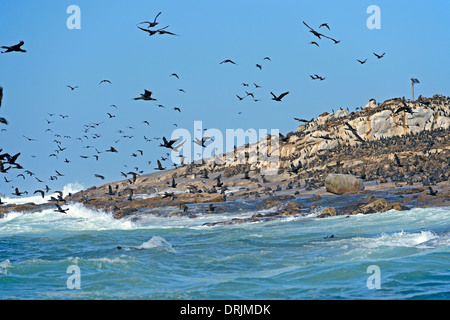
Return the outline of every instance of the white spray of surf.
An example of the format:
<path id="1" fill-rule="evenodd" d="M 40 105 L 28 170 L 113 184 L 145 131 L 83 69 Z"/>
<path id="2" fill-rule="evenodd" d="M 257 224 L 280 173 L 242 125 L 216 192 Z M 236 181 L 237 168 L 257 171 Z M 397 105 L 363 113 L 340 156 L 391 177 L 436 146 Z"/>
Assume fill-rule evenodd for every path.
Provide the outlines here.
<path id="1" fill-rule="evenodd" d="M 7 197 L 6 195 L 2 198 L 2 202 L 9 204 L 24 204 L 28 203 L 41 204 L 48 203 L 52 196 L 56 198 L 58 194 L 54 192 L 56 190 L 51 190 L 42 197 L 40 193 L 30 194 L 26 196 L 20 197 Z M 75 182 L 76 183 L 70 183 L 64 186 L 62 190 L 58 190 L 63 192 L 63 197 L 64 197 L 71 193 L 75 193 L 80 191 L 85 188 L 80 184 Z"/>
<path id="2" fill-rule="evenodd" d="M 0 274 L 8 275 L 8 268 L 12 267 L 12 264 L 9 259 L 7 259 L 5 260 L 0 262 Z"/>
<path id="3" fill-rule="evenodd" d="M 104 230 L 129 230 L 139 228 L 130 219 L 115 219 L 110 212 L 106 212 L 101 210 L 96 210 L 87 208 L 79 203 L 69 203 L 64 205 L 64 209 L 68 209 L 66 213 L 55 212 L 54 208 L 44 210 L 30 214 L 26 212 L 12 212 L 5 214 L 4 218 L 0 219 L 0 233 L 5 234 L 32 233 L 63 232 L 97 231 Z"/>
<path id="4" fill-rule="evenodd" d="M 175 249 L 172 246 L 166 239 L 160 236 L 153 236 L 152 238 L 138 246 L 134 247 L 125 248 L 124 250 L 128 251 L 131 250 L 141 250 L 148 249 L 161 248 L 166 250 L 169 252 L 176 253 Z"/>
<path id="5" fill-rule="evenodd" d="M 432 239 L 436 239 L 438 236 L 434 232 L 430 231 L 413 232 L 411 233 L 402 231 L 400 232 L 396 232 L 391 234 L 383 233 L 379 236 L 374 238 L 368 239 L 364 239 L 361 243 L 364 247 L 368 248 L 389 247 L 415 247 L 428 241 Z"/>

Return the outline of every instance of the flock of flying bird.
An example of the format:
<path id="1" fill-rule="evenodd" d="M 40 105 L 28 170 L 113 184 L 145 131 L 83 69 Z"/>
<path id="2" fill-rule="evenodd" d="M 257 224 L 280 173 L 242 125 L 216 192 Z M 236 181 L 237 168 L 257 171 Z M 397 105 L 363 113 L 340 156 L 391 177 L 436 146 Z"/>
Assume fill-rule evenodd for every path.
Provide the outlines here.
<path id="1" fill-rule="evenodd" d="M 154 30 L 149 29 L 152 28 L 156 27 L 159 23 L 158 21 L 157 23 L 157 19 L 161 14 L 161 12 L 159 12 L 156 16 L 153 21 L 145 21 L 138 24 L 148 24 L 148 25 L 147 29 L 143 28 L 138 26 L 139 29 L 143 31 L 148 33 L 149 36 L 152 36 L 158 34 L 163 35 L 161 34 L 166 34 L 173 35 L 177 36 L 177 34 L 171 32 L 166 30 L 169 26 L 168 26 Z"/>
<path id="2" fill-rule="evenodd" d="M 342 40 L 337 40 L 311 28 L 304 20 L 303 23 L 309 30 L 312 34 L 320 40 L 323 38 L 331 40 L 335 44 L 339 44 Z M 255 98 L 253 93 L 245 91 L 245 95 L 240 95 L 236 94 L 236 97 L 241 101 L 250 95 L 254 101 L 261 101 Z M 290 92 L 288 91 L 277 96 L 272 92 L 270 92 L 271 96 L 272 96 L 272 100 L 277 101 L 282 101 L 280 100 Z M 309 75 L 312 80 L 317 80 L 322 81 L 327 78 L 316 74 L 313 75 Z M 226 59 L 219 63 L 222 64 L 227 63 L 236 65 L 237 63 L 230 59 Z M 322 23 L 318 28 L 326 28 L 330 31 L 331 29 L 328 23 Z M 382 59 L 386 53 L 378 54 L 373 52 L 374 56 L 378 59 Z M 309 44 L 316 45 L 314 46 L 320 47 L 318 40 L 309 42 Z M 367 59 L 363 60 L 357 59 L 355 60 L 361 64 L 365 64 L 367 61 Z M 262 70 L 262 65 L 257 62 L 256 67 Z M 253 82 L 256 89 L 262 87 Z M 242 83 L 243 86 L 247 87 L 250 85 L 247 83 Z M 266 57 L 263 59 L 271 61 L 270 57 Z"/>
<path id="3" fill-rule="evenodd" d="M 41 179 L 33 172 L 24 169 L 22 165 L 17 162 L 22 153 L 13 154 L 4 153 L 0 147 L 0 172 L 6 175 L 3 177 L 4 183 L 12 183 L 13 179 L 8 180 L 6 174 L 11 174 L 16 170 L 24 170 L 23 173 L 17 174 L 16 178 L 21 178 L 25 181 L 29 177 L 34 177 L 38 183 L 46 186 L 36 190 L 32 193 L 40 195 L 44 198 L 46 194 L 50 194 L 51 189 L 47 184 L 46 179 Z M 98 161 L 101 153 L 107 153 L 116 154 L 119 152 L 115 146 L 111 146 L 105 150 L 91 144 L 84 145 L 89 140 L 95 140 L 101 138 L 101 134 L 93 131 L 102 125 L 105 121 L 89 123 L 82 126 L 84 135 L 75 138 L 84 144 L 82 148 L 95 150 L 95 154 L 91 155 L 81 154 L 80 158 L 85 159 L 94 158 Z M 63 142 L 73 138 L 69 135 L 54 132 L 54 123 L 58 122 L 56 113 L 48 113 L 46 120 L 48 127 L 45 131 L 47 133 L 53 133 L 55 148 L 48 158 L 60 159 L 67 147 Z M 151 139 L 144 136 L 145 141 L 149 142 L 162 139 L 165 142 L 159 146 L 178 152 L 181 147 L 186 141 L 181 143 L 176 146 L 174 144 L 179 140 L 172 140 L 168 142 L 165 137 L 155 137 Z M 60 207 L 59 203 L 64 202 L 61 191 L 53 191 L 53 193 L 58 193 L 58 197 L 51 196 L 49 201 L 54 202 L 57 207 L 57 212 L 64 212 L 68 210 Z M 127 172 L 120 171 L 121 175 L 127 178 L 130 176 L 134 177 L 128 182 L 135 183 L 136 177 L 145 172 L 137 167 L 132 171 Z M 18 187 L 11 186 L 13 190 L 12 195 L 19 197 L 30 194 L 27 191 L 20 191 Z M 112 141 L 116 144 L 123 138 L 133 139 L 133 135 L 126 135 L 122 129 L 115 132 L 120 134 L 119 139 Z M 157 160 L 157 165 L 156 170 L 165 170 L 160 161 L 169 160 L 169 153 Z M 141 96 L 132 100 L 157 100 L 150 98 L 151 93 L 146 90 Z M 49 181 L 54 181 L 65 175 L 55 169 L 53 174 L 49 177 Z M 144 155 L 143 148 L 137 150 L 131 154 L 131 157 L 139 157 Z M 23 135 L 23 138 L 32 143 L 39 140 Z M 105 181 L 105 176 L 101 174 L 95 173 L 94 177 Z M 0 106 L 3 99 L 3 88 L 0 86 Z M 68 164 L 73 161 L 64 156 L 64 163 Z M 69 118 L 69 115 L 59 114 L 60 119 Z M 107 83 L 112 84 L 111 80 L 103 80 L 98 84 Z M 67 86 L 72 91 L 79 88 L 77 86 Z M 150 124 L 146 119 L 141 122 L 149 127 Z M 116 116 L 108 112 L 107 114 L 109 119 Z M 0 205 L 5 204 L 0 198 Z M 117 108 L 116 104 L 109 107 Z M 128 129 L 135 129 L 129 125 Z M 146 161 L 149 165 L 153 161 Z M 32 155 L 33 159 L 38 156 Z M 2 123 L 8 124 L 6 120 Z M 124 167 L 129 167 L 125 163 Z"/>
<path id="4" fill-rule="evenodd" d="M 254 102 L 260 101 L 260 99 L 255 98 L 255 96 L 253 92 L 249 92 L 245 90 L 245 95 L 239 96 L 241 95 L 236 94 L 236 97 L 241 101 L 248 97 L 252 97 Z M 272 96 L 272 100 L 276 101 L 281 102 L 284 96 L 285 97 L 288 93 L 289 95 L 289 91 L 276 95 L 272 92 L 270 92 L 271 96 Z M 234 61 L 230 59 L 226 59 L 222 61 L 221 60 L 220 64 L 231 64 L 236 65 L 238 64 Z M 256 63 L 255 66 L 260 70 L 264 69 L 261 63 Z M 255 83 L 253 83 L 255 89 L 261 88 L 261 86 Z M 270 57 L 266 57 L 262 60 L 267 61 L 271 61 Z M 244 82 L 241 86 L 248 87 L 249 87 L 249 84 Z M 241 112 L 238 113 L 241 114 Z"/>
<path id="5" fill-rule="evenodd" d="M 145 21 L 138 23 L 137 28 L 150 36 L 167 34 L 176 36 L 178 35 L 166 30 L 169 26 L 153 29 L 160 23 L 156 21 L 162 13 L 160 11 L 152 21 Z M 7 173 L 12 169 L 24 169 L 20 164 L 16 162 L 21 153 L 13 155 L 6 153 L 2 153 L 0 148 L 0 173 Z M 187 142 L 185 140 L 177 145 L 178 139 L 172 140 L 167 140 L 166 137 L 154 137 L 155 140 L 162 140 L 159 147 L 168 149 L 174 152 L 179 152 L 181 147 Z M 99 127 L 103 122 L 85 124 L 83 130 L 85 135 L 76 139 L 83 143 L 88 139 L 97 139 L 102 136 L 97 133 L 91 133 L 91 137 L 87 136 L 90 131 Z M 340 41 L 326 35 L 312 28 L 303 21 L 303 23 L 310 31 L 319 40 L 310 42 L 310 44 L 320 47 L 318 41 L 324 38 L 330 40 L 339 45 Z M 67 148 L 60 145 L 63 143 L 55 138 L 61 138 L 61 134 L 54 134 L 56 146 L 55 152 L 47 156 L 57 158 Z M 22 41 L 17 44 L 10 46 L 2 46 L 1 49 L 7 49 L 1 53 L 20 52 L 24 53 L 28 51 L 21 49 L 25 42 Z M 157 101 L 152 91 L 146 89 L 138 97 L 132 98 L 132 100 Z M 98 161 L 100 153 L 119 153 L 115 147 L 111 146 L 107 150 L 100 151 L 95 147 L 90 145 L 82 147 L 87 149 L 92 147 L 96 152 L 93 156 Z M 127 173 L 121 172 L 124 177 L 133 176 L 132 184 L 136 180 L 136 176 L 145 172 L 137 167 L 135 167 L 135 171 L 131 171 Z M 61 208 L 58 203 L 63 200 L 61 191 L 57 191 L 58 197 L 51 197 L 51 201 L 55 202 L 58 212 L 63 212 L 68 211 Z M 272 101 L 281 102 L 284 97 L 289 94 L 289 90 L 280 94 L 276 94 L 270 91 Z M 161 161 L 168 160 L 169 152 L 166 156 L 156 160 L 157 164 L 155 170 L 166 170 Z M 201 140 L 197 138 L 192 141 L 202 147 L 206 147 L 205 143 L 212 138 L 204 136 Z M 34 194 L 39 194 L 44 198 L 45 194 L 50 192 L 51 188 L 45 185 L 45 188 L 35 190 Z M 256 101 L 260 101 L 255 97 L 253 92 L 245 91 L 245 96 L 236 95 L 240 101 L 250 96 Z M 55 169 L 55 174 L 50 176 L 50 180 L 56 180 L 64 175 Z M 26 191 L 21 192 L 17 187 L 13 187 L 15 196 L 21 196 L 29 193 Z M 45 184 L 44 180 L 37 178 L 33 172 L 26 170 L 24 173 L 35 177 L 38 182 Z M 310 76 L 312 80 L 318 80 L 322 81 L 326 78 L 315 74 Z M 225 59 L 219 63 L 237 65 L 236 62 L 230 59 Z M 133 157 L 143 156 L 143 152 L 140 148 L 137 152 L 132 154 Z M 318 27 L 330 30 L 330 26 L 325 22 Z M 95 172 L 94 177 L 104 180 L 105 176 Z M 0 124 L 8 125 L 8 121 L 4 118 L 0 117 Z M 0 86 L 0 108 L 3 96 L 3 88 Z M 133 138 L 129 135 L 124 135 L 124 130 L 119 130 L 123 138 Z M 72 91 L 78 89 L 78 86 L 66 85 Z M 256 66 L 259 70 L 263 69 L 263 63 L 257 63 Z M 100 81 L 99 85 L 105 83 L 112 84 L 110 80 L 105 80 Z M 117 117 L 108 111 L 107 115 L 109 119 Z M 373 54 L 379 59 L 383 58 L 385 53 L 379 55 L 375 53 Z M 171 76 L 179 79 L 178 74 L 172 72 Z M 69 116 L 61 114 L 59 115 L 63 120 Z M 305 122 L 310 122 L 307 120 L 296 118 L 293 119 Z M 173 110 L 181 112 L 180 107 L 174 107 Z M 46 119 L 48 125 L 56 121 Z M 363 65 L 367 60 L 356 60 Z M 30 142 L 37 140 L 24 136 Z M 145 141 L 149 142 L 153 140 L 144 136 Z M 265 57 L 263 61 L 271 61 L 270 57 Z M 49 117 L 53 117 L 57 114 L 52 113 L 48 113 Z M 63 163 L 69 163 L 72 161 L 66 158 Z M 89 156 L 83 155 L 79 156 L 84 159 L 89 158 Z M 249 87 L 249 83 L 241 83 L 245 87 Z M 8 183 L 12 181 L 4 177 L 4 181 Z M 48 128 L 45 132 L 52 132 L 52 128 Z M 253 83 L 256 89 L 262 87 Z M 25 179 L 25 174 L 19 174 L 19 176 Z M 64 138 L 71 139 L 69 135 L 64 135 Z M 150 125 L 145 119 L 142 123 Z M 144 24 L 147 24 L 147 28 L 140 27 Z M 158 107 L 164 108 L 164 105 L 158 104 Z M 110 106 L 114 108 L 118 108 L 115 104 Z M 178 90 L 184 93 L 184 90 L 180 89 Z M 349 126 L 349 130 L 355 130 Z M 177 155 L 183 159 L 183 155 Z M 119 140 L 114 141 L 116 144 Z M 150 160 L 147 164 L 151 164 Z"/>
<path id="6" fill-rule="evenodd" d="M 309 30 L 312 34 L 320 40 L 324 38 L 328 39 L 334 42 L 334 44 L 339 44 L 341 41 L 325 35 L 324 34 L 317 31 L 312 28 L 304 21 L 303 22 L 303 23 Z M 316 74 L 312 75 L 310 75 L 311 79 L 314 80 L 318 80 L 322 81 L 326 79 L 326 77 L 323 77 Z M 373 52 L 373 53 L 378 60 L 384 57 L 386 53 L 380 54 Z M 322 23 L 319 27 L 319 29 L 323 27 L 328 29 L 330 31 L 331 29 L 328 23 Z M 308 44 L 315 45 L 319 48 L 320 46 L 317 41 L 312 41 Z M 367 59 L 363 60 L 357 59 L 355 60 L 361 64 L 361 65 L 366 63 Z"/>
<path id="7" fill-rule="evenodd" d="M 68 147 L 62 147 L 64 139 L 71 139 L 71 136 L 53 132 L 52 124 L 56 122 L 57 113 L 48 113 L 49 118 L 45 118 L 49 127 L 44 132 L 54 133 L 56 148 L 48 157 L 58 159 Z M 15 169 L 24 170 L 24 168 L 17 161 L 21 153 L 13 155 L 6 153 L 0 148 L 0 173 L 7 174 L 11 174 Z M 97 128 L 105 122 L 101 122 L 85 124 L 83 128 L 84 135 L 75 139 L 83 143 L 88 140 L 99 139 L 103 135 L 91 132 Z M 35 178 L 38 183 L 45 184 L 45 188 L 36 189 L 33 194 L 39 194 L 43 198 L 52 190 L 46 183 L 45 179 L 38 178 L 35 173 L 25 169 L 25 174 L 21 173 L 17 175 L 17 178 L 27 179 L 28 176 Z M 178 140 L 167 141 L 166 137 L 154 137 L 152 140 L 144 135 L 145 142 L 150 142 L 154 140 L 164 140 L 159 146 L 178 153 L 186 141 L 174 145 Z M 81 154 L 79 158 L 86 159 L 94 157 L 98 162 L 100 153 L 109 153 L 116 154 L 119 152 L 115 146 L 111 146 L 107 149 L 102 151 L 101 147 L 97 147 L 92 145 L 83 145 L 83 149 L 94 149 L 96 154 L 92 155 Z M 165 34 L 176 35 L 166 30 L 168 26 L 152 31 L 149 29 L 158 25 L 157 19 L 161 13 L 161 11 L 153 21 L 145 21 L 138 24 L 148 23 L 148 30 L 138 26 L 139 29 L 149 32 L 149 35 L 160 34 Z M 136 177 L 145 172 L 134 166 L 134 171 L 125 172 L 121 171 L 121 175 L 127 178 L 130 176 L 134 177 L 128 182 L 135 183 Z M 131 100 L 158 101 L 152 95 L 152 91 L 146 90 L 139 96 Z M 1 53 L 13 52 L 28 52 L 20 48 L 25 44 L 22 40 L 19 44 L 8 47 L 4 46 L 0 47 L 7 50 Z M 61 191 L 54 191 L 54 193 L 58 193 L 58 197 L 50 196 L 50 201 L 54 201 L 58 212 L 66 212 L 58 204 L 63 200 Z M 156 160 L 157 164 L 155 170 L 165 170 L 166 168 L 162 166 L 162 161 L 168 160 L 170 154 L 168 153 Z M 29 194 L 28 191 L 19 191 L 19 188 L 12 186 L 13 191 L 11 194 L 18 197 Z M 113 141 L 116 145 L 121 138 L 133 139 L 133 135 L 125 135 L 124 130 L 116 130 L 122 136 Z M 60 171 L 54 170 L 55 173 L 50 176 L 49 180 L 53 181 L 65 176 Z M 142 147 L 131 154 L 132 157 L 144 156 L 144 152 Z M 80 88 L 76 85 L 66 85 L 72 92 Z M 104 79 L 99 82 L 99 85 L 104 84 L 113 84 L 110 80 Z M 95 173 L 94 177 L 105 181 L 105 176 L 101 174 Z M 3 98 L 3 88 L 0 86 L 0 108 Z M 117 116 L 107 111 L 108 120 Z M 38 140 L 22 135 L 29 142 L 33 142 Z M 1 123 L 7 125 L 8 121 L 3 116 L 0 120 Z M 5 183 L 11 183 L 13 179 L 8 180 L 7 176 L 3 177 Z M 70 163 L 73 161 L 64 156 L 64 163 Z M 173 110 L 181 113 L 181 107 L 173 107 Z M 200 144 L 203 147 L 208 138 L 203 138 Z M 143 124 L 150 126 L 150 122 L 146 120 L 142 120 Z M 68 118 L 68 115 L 58 114 L 63 119 Z M 179 79 L 179 77 L 175 72 L 170 75 Z M 158 104 L 158 107 L 165 108 L 163 104 Z M 153 161 L 146 161 L 149 166 Z M 186 92 L 182 89 L 177 89 L 181 92 Z M 117 109 L 116 105 L 109 106 Z M 129 126 L 128 129 L 134 129 L 134 127 Z M 0 205 L 5 203 L 0 200 Z M 193 143 L 199 143 L 196 139 Z M 33 158 L 37 157 L 32 155 Z"/>

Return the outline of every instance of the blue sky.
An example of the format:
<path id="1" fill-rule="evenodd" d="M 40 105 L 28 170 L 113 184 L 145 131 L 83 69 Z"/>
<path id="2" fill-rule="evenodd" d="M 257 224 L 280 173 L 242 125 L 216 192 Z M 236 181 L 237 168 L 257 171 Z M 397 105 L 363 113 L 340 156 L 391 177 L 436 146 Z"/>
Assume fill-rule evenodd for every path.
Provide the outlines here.
<path id="1" fill-rule="evenodd" d="M 298 124 L 292 117 L 311 118 L 340 107 L 352 110 L 367 103 L 372 98 L 381 101 L 397 97 L 411 98 L 410 77 L 417 77 L 422 82 L 415 87 L 416 96 L 449 95 L 448 81 L 450 48 L 448 20 L 450 5 L 448 1 L 256 1 L 114 1 L 10 1 L 3 1 L 0 13 L 0 45 L 14 45 L 23 39 L 27 53 L 0 54 L 0 85 L 5 89 L 0 115 L 8 120 L 8 126 L 1 125 L 0 148 L 11 154 L 21 152 L 19 163 L 45 182 L 40 184 L 32 177 L 16 177 L 23 171 L 13 170 L 0 176 L 0 193 L 10 195 L 13 186 L 31 193 L 46 184 L 54 190 L 76 181 L 86 187 L 122 179 L 120 172 L 132 171 L 136 167 L 148 173 L 153 171 L 157 159 L 167 153 L 153 137 L 170 136 L 175 127 L 189 129 L 194 136 L 194 121 L 201 120 L 204 128 L 231 129 L 278 129 L 283 133 L 294 131 Z M 160 12 L 158 27 L 166 27 L 180 36 L 160 35 L 150 37 L 135 26 L 140 22 L 153 19 Z M 77 4 L 81 11 L 81 30 L 69 30 L 66 25 L 68 6 Z M 369 5 L 378 5 L 381 13 L 381 29 L 369 30 L 366 25 Z M 302 23 L 303 20 L 318 31 L 342 41 L 336 46 L 328 39 L 317 40 Z M 145 89 L 152 91 L 157 102 L 133 101 Z M 83 124 L 103 123 L 88 132 L 82 143 L 75 138 L 85 136 Z M 270 90 L 275 93 L 290 92 L 281 102 L 271 101 Z M 249 97 L 240 102 L 235 95 L 245 95 L 245 89 L 261 101 L 255 102 Z M 309 74 L 317 74 L 326 77 L 326 81 L 311 81 Z M 57 139 L 64 150 L 56 157 L 49 157 L 57 148 Z M 54 181 L 48 180 L 55 170 L 65 175 Z M 111 145 L 120 150 L 118 154 L 104 153 Z M 218 64 L 226 59 L 234 60 L 238 65 Z M 138 149 L 145 151 L 143 156 L 131 157 Z M 326 21 L 332 30 L 317 28 Z M 372 52 L 387 54 L 378 61 Z M 93 157 L 96 148 L 101 152 L 97 162 Z M 95 178 L 94 174 L 104 174 L 106 181 Z M 367 59 L 367 63 L 361 66 L 355 59 Z M 118 130 L 134 138 L 122 138 Z M 98 84 L 106 78 L 113 84 Z M 66 85 L 79 86 L 72 92 Z M 318 40 L 319 48 L 308 43 Z M 23 135 L 37 140 L 28 142 Z M 82 159 L 79 155 L 87 155 L 90 159 Z M 12 181 L 5 184 L 3 176 Z M 170 77 L 175 72 L 181 78 Z M 176 105 L 182 113 L 173 110 Z M 148 143 L 144 136 L 154 140 Z M 93 133 L 101 136 L 94 140 Z M 109 119 L 108 112 L 116 116 Z M 157 108 L 160 103 L 167 108 Z M 70 116 L 63 119 L 60 114 Z"/>

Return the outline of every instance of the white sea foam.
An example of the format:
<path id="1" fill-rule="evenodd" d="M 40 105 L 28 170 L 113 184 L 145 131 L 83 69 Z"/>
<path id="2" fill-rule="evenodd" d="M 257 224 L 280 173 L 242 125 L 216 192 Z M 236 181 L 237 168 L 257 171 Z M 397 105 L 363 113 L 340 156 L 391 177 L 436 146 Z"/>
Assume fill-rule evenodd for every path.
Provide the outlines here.
<path id="1" fill-rule="evenodd" d="M 12 265 L 12 264 L 9 259 L 7 259 L 5 260 L 0 262 L 0 274 L 2 274 L 7 275 L 8 273 L 8 267 L 9 269 Z"/>
<path id="2" fill-rule="evenodd" d="M 262 214 L 272 212 L 273 208 L 259 211 L 248 211 L 228 213 L 229 212 L 217 213 L 191 212 L 196 215 L 194 219 L 187 216 L 175 216 L 173 217 L 161 216 L 150 214 L 141 214 L 135 222 L 142 228 L 190 228 L 194 229 L 203 228 L 211 228 L 203 226 L 205 223 L 209 223 L 221 221 L 227 221 L 236 218 L 249 218 L 257 212 Z M 158 212 L 165 214 L 168 214 L 172 212 L 177 212 L 178 208 L 176 207 L 166 207 L 164 208 L 158 208 Z"/>
<path id="3" fill-rule="evenodd" d="M 136 247 L 128 248 L 123 249 L 126 250 L 131 250 L 135 249 L 140 250 L 144 249 L 163 248 L 167 250 L 169 252 L 176 253 L 175 248 L 174 250 L 172 246 L 167 240 L 160 236 L 153 236 L 152 238 L 147 241 Z"/>
<path id="4" fill-rule="evenodd" d="M 422 249 L 426 249 L 442 247 L 449 247 L 450 245 L 450 232 L 447 233 L 439 234 L 418 244 L 417 247 Z"/>
<path id="5" fill-rule="evenodd" d="M 445 243 L 441 243 L 441 237 L 435 233 L 427 230 L 428 231 L 412 232 L 405 232 L 403 231 L 391 233 L 383 233 L 374 237 L 355 237 L 342 239 L 336 238 L 338 239 L 329 242 L 329 246 L 336 247 L 336 246 L 343 250 L 345 256 L 351 256 L 351 259 L 358 259 L 370 256 L 375 257 L 378 253 L 384 255 L 385 250 L 389 250 L 397 248 L 415 248 L 420 250 L 435 247 L 445 246 Z M 450 243 L 447 240 L 447 245 Z"/>
<path id="6" fill-rule="evenodd" d="M 423 231 L 416 233 L 409 233 L 402 231 L 397 233 L 389 234 L 382 234 L 378 237 L 370 241 L 366 244 L 369 248 L 372 247 L 386 246 L 395 247 L 415 247 L 419 245 L 432 239 L 436 239 L 438 236 L 434 233 L 430 231 Z"/>
<path id="7" fill-rule="evenodd" d="M 114 229 L 125 230 L 136 229 L 136 225 L 129 219 L 115 219 L 110 212 L 106 212 L 101 210 L 88 209 L 79 203 L 74 204 L 69 204 L 67 214 L 60 214 L 61 217 L 67 216 L 68 220 L 63 219 L 62 223 L 67 223 L 67 227 L 70 229 L 81 230 L 107 230 Z"/>
<path id="8" fill-rule="evenodd" d="M 72 194 L 80 191 L 84 189 L 84 187 L 80 184 L 76 182 L 74 183 L 68 183 L 68 184 L 64 186 L 62 191 L 64 195 L 66 195 L 70 193 L 72 193 Z"/>
<path id="9" fill-rule="evenodd" d="M 53 209 L 48 209 L 30 214 L 25 212 L 13 212 L 7 213 L 3 219 L 0 219 L 0 233 L 5 234 L 26 233 L 30 232 L 35 233 L 57 231 L 75 231 L 98 230 L 125 230 L 136 229 L 137 227 L 130 219 L 115 219 L 111 213 L 100 210 L 89 209 L 78 203 L 69 203 L 62 208 L 68 209 L 67 214 L 57 212 Z"/>
<path id="10" fill-rule="evenodd" d="M 52 197 L 56 197 L 59 195 L 55 193 L 49 193 L 43 197 L 38 193 L 35 195 L 29 195 L 21 197 L 6 197 L 2 197 L 2 202 L 5 202 L 7 204 L 22 204 L 29 203 L 42 204 L 47 203 Z M 63 192 L 63 197 L 71 193 L 75 193 L 84 189 L 82 185 L 78 183 L 70 183 L 65 185 L 61 191 Z"/>
<path id="11" fill-rule="evenodd" d="M 133 258 L 129 258 L 131 257 L 124 255 L 123 255 L 111 258 L 107 257 L 93 258 L 81 258 L 77 256 L 75 257 L 70 257 L 66 259 L 70 264 L 79 265 L 93 265 L 97 268 L 103 268 L 106 266 L 111 265 L 115 265 L 119 264 L 126 265 L 132 261 L 133 261 Z"/>

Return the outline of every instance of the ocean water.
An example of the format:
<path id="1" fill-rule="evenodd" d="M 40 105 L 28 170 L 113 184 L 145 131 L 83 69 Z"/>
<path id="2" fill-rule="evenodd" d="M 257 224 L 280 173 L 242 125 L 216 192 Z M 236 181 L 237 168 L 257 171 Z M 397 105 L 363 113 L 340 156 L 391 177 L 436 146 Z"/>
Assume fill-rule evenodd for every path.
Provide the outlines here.
<path id="1" fill-rule="evenodd" d="M 241 300 L 266 299 L 270 300 L 373 299 L 450 299 L 450 208 L 416 208 L 403 212 L 391 211 L 377 214 L 318 218 L 314 213 L 289 217 L 272 221 L 226 225 L 204 226 L 203 223 L 249 217 L 256 213 L 266 213 L 273 209 L 258 210 L 254 201 L 241 201 L 227 204 L 226 212 L 210 214 L 204 212 L 208 204 L 190 205 L 190 210 L 197 213 L 197 218 L 179 217 L 164 217 L 148 214 L 116 220 L 110 213 L 86 209 L 81 204 L 68 204 L 69 212 L 64 214 L 47 210 L 31 214 L 10 212 L 0 222 L 0 299 L 38 299 L 43 300 L 100 299 L 229 300 Z M 169 212 L 178 210 L 168 207 L 157 210 Z M 18 199 L 1 199 L 8 203 Z"/>

